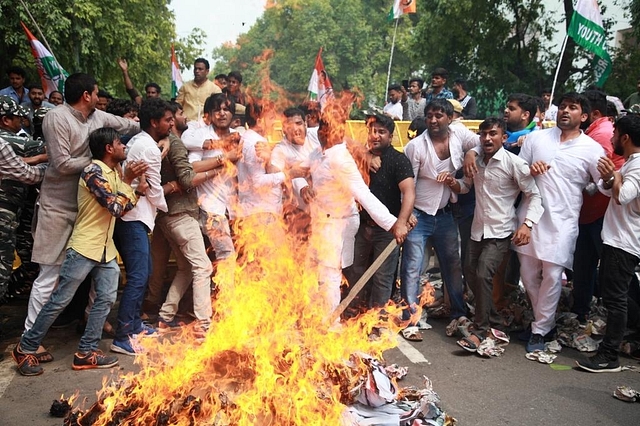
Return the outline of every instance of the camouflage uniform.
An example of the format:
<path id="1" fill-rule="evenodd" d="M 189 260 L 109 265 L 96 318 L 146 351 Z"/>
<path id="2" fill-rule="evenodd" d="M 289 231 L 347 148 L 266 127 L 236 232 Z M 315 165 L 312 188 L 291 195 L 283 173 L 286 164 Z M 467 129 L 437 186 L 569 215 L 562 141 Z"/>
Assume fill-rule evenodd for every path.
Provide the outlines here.
<path id="1" fill-rule="evenodd" d="M 0 179 L 0 301 L 4 298 L 9 290 L 13 294 L 22 291 L 28 291 L 30 284 L 38 275 L 38 265 L 31 262 L 31 250 L 33 243 L 31 224 L 38 189 L 37 185 L 29 185 L 10 179 Z M 0 137 L 9 143 L 16 155 L 20 157 L 30 157 L 44 153 L 44 142 L 23 136 L 19 136 L 8 130 L 0 129 Z M 10 103 L 5 101 L 2 96 L 0 100 L 0 116 L 21 114 Z M 14 252 L 17 251 L 21 261 L 21 266 L 13 272 Z"/>

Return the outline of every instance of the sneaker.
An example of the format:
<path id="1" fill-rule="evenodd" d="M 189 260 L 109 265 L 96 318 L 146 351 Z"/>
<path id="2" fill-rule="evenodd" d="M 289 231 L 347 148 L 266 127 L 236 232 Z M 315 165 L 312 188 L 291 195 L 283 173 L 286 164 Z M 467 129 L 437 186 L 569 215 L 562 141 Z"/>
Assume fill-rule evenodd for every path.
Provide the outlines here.
<path id="1" fill-rule="evenodd" d="M 114 352 L 132 356 L 138 355 L 136 351 L 131 344 L 129 339 L 125 341 L 123 340 L 115 340 L 115 338 L 110 346 L 110 351 Z"/>
<path id="2" fill-rule="evenodd" d="M 158 322 L 157 329 L 158 333 L 163 333 L 175 330 L 181 327 L 181 325 L 175 318 L 171 321 L 167 321 L 159 317 Z"/>
<path id="3" fill-rule="evenodd" d="M 140 332 L 135 334 L 135 336 L 141 337 L 142 336 L 152 336 L 157 335 L 157 329 L 143 322 L 142 327 Z"/>
<path id="4" fill-rule="evenodd" d="M 544 337 L 540 334 L 534 333 L 532 333 L 531 337 L 528 342 L 526 346 L 526 351 L 529 353 L 533 352 L 537 350 L 544 351 L 545 347 Z"/>
<path id="5" fill-rule="evenodd" d="M 25 353 L 21 351 L 18 343 L 12 352 L 12 356 L 15 361 L 18 365 L 17 368 L 21 375 L 26 376 L 36 376 L 42 374 L 44 370 L 39 364 L 39 362 L 35 354 Z"/>
<path id="6" fill-rule="evenodd" d="M 86 353 L 75 352 L 72 364 L 72 370 L 101 369 L 110 368 L 118 364 L 118 358 L 115 356 L 104 355 L 102 351 L 98 350 L 94 350 L 90 352 Z"/>
<path id="7" fill-rule="evenodd" d="M 612 372 L 621 372 L 621 367 L 619 361 L 617 357 L 614 358 L 603 353 L 599 352 L 597 354 L 591 357 L 585 358 L 582 360 L 576 361 L 577 366 L 582 369 L 593 373 Z"/>

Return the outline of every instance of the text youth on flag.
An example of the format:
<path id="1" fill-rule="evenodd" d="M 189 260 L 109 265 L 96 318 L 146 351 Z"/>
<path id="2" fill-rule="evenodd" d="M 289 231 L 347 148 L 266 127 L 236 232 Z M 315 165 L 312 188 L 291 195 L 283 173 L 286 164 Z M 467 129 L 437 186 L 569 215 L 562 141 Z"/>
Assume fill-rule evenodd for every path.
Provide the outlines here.
<path id="1" fill-rule="evenodd" d="M 322 52 L 322 48 L 320 48 L 315 61 L 315 65 L 312 74 L 308 87 L 309 95 L 309 99 L 317 101 L 320 103 L 321 109 L 327 101 L 327 100 L 333 97 L 333 89 L 328 75 L 324 67 L 321 56 Z"/>
<path id="2" fill-rule="evenodd" d="M 58 91 L 64 94 L 64 83 L 69 74 L 63 69 L 50 52 L 39 40 L 35 38 L 23 22 L 20 22 L 30 43 L 32 53 L 35 59 L 38 71 L 45 94 L 47 97 L 54 91 Z"/>
<path id="3" fill-rule="evenodd" d="M 612 61 L 606 50 L 606 37 L 597 0 L 578 0 L 572 16 L 571 22 L 568 31 L 568 35 L 573 38 L 576 43 L 594 54 L 594 68 L 596 79 L 596 85 L 601 88 L 612 70 Z"/>
<path id="4" fill-rule="evenodd" d="M 416 0 L 394 0 L 394 3 L 388 14 L 388 19 L 391 21 L 395 19 L 398 19 L 401 15 L 406 14 L 416 13 Z"/>
<path id="5" fill-rule="evenodd" d="M 171 51 L 171 69 L 172 73 L 171 92 L 171 97 L 176 99 L 179 89 L 183 86 L 183 81 L 181 76 L 180 69 L 175 53 L 174 47 L 172 44 Z"/>

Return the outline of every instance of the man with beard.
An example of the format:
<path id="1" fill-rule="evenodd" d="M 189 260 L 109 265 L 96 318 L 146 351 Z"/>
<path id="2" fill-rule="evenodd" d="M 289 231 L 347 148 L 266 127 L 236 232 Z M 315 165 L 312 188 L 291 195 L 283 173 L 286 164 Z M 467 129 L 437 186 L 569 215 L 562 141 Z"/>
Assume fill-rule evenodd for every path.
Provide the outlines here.
<path id="1" fill-rule="evenodd" d="M 422 89 L 425 82 L 420 78 L 415 78 L 415 77 L 409 80 L 409 97 L 407 100 L 407 116 L 403 118 L 408 121 L 412 121 L 416 118 L 424 118 L 424 111 L 426 104 L 426 99 L 422 97 Z"/>
<path id="2" fill-rule="evenodd" d="M 600 189 L 612 196 L 605 214 L 602 233 L 603 245 L 600 267 L 600 281 L 604 305 L 607 310 L 607 324 L 605 337 L 595 356 L 577 362 L 578 367 L 591 372 L 616 372 L 621 370 L 619 359 L 620 346 L 627 326 L 627 296 L 630 284 L 640 259 L 640 173 L 640 116 L 632 114 L 621 117 L 616 123 L 612 140 L 615 154 L 623 156 L 626 161 L 618 173 L 615 163 L 609 157 L 602 157 L 598 163 L 598 170 L 603 178 L 597 183 Z"/>
<path id="3" fill-rule="evenodd" d="M 390 145 L 395 126 L 394 120 L 385 115 L 377 114 L 366 117 L 366 122 L 368 133 L 368 146 L 371 153 L 381 158 L 381 166 L 375 171 L 371 171 L 369 187 L 372 193 L 389 209 L 390 213 L 398 217 L 398 223 L 407 223 L 410 218 L 415 197 L 415 186 L 412 167 L 408 158 Z M 376 259 L 395 237 L 380 227 L 365 210 L 360 212 L 360 226 L 355 237 L 353 265 L 350 272 L 345 274 L 353 286 L 371 264 L 370 258 Z M 359 301 L 365 309 L 380 308 L 384 307 L 391 297 L 401 248 L 397 246 L 374 274 L 363 290 Z"/>
<path id="4" fill-rule="evenodd" d="M 534 120 L 537 110 L 537 105 L 534 98 L 528 95 L 519 93 L 509 95 L 504 113 L 504 120 L 506 124 L 507 132 L 508 137 L 504 145 L 506 149 L 515 154 L 519 154 L 520 148 L 519 141 L 521 137 L 527 135 L 536 129 L 536 124 Z"/>
<path id="5" fill-rule="evenodd" d="M 141 132 L 132 138 L 128 144 L 127 158 L 124 164 L 125 169 L 141 161 L 149 166 L 146 173 L 131 184 L 134 188 L 148 182 L 148 189 L 135 206 L 126 216 L 117 220 L 114 232 L 114 240 L 125 267 L 127 284 L 124 289 L 120 303 L 117 318 L 116 335 L 110 347 L 111 351 L 129 355 L 136 355 L 131 339 L 140 334 L 151 334 L 156 331 L 142 323 L 140 316 L 141 308 L 151 270 L 151 260 L 148 234 L 153 231 L 157 210 L 168 212 L 165 193 L 171 190 L 170 185 L 162 186 L 160 173 L 162 160 L 158 142 L 168 137 L 174 124 L 173 111 L 167 102 L 159 98 L 153 98 L 143 101 L 139 112 Z"/>
<path id="6" fill-rule="evenodd" d="M 585 326 L 588 319 L 593 295 L 597 293 L 597 269 L 602 249 L 602 239 L 601 234 L 605 212 L 609 203 L 609 197 L 596 191 L 595 184 L 591 184 L 595 193 L 585 191 L 579 219 L 579 232 L 576 242 L 573 270 L 573 304 L 571 311 L 577 314 L 579 322 Z M 618 171 L 624 163 L 624 158 L 614 153 L 611 141 L 614 132 L 613 124 L 606 115 L 607 102 L 605 93 L 597 90 L 589 90 L 582 93 L 590 101 L 591 109 L 588 120 L 582 126 L 586 134 L 601 145 L 605 152 L 607 157 L 612 160 Z"/>
<path id="7" fill-rule="evenodd" d="M 180 137 L 187 128 L 186 118 L 180 105 L 174 102 L 171 106 L 174 116 L 174 128 L 169 138 L 171 142 L 168 155 L 162 160 L 161 181 L 164 187 L 171 187 L 165 193 L 168 209 L 167 213 L 159 212 L 156 221 L 156 228 L 153 236 L 152 251 L 154 272 L 167 264 L 169 251 L 173 250 L 178 269 L 169 289 L 166 298 L 159 311 L 158 327 L 160 332 L 178 325 L 175 320 L 180 300 L 192 284 L 194 313 L 197 321 L 196 331 L 201 339 L 209 327 L 212 313 L 210 289 L 210 277 L 212 270 L 200 230 L 198 201 L 195 188 L 209 179 L 221 165 L 214 157 L 203 160 L 199 172 L 194 170 L 188 158 L 188 152 Z M 157 294 L 162 284 L 162 274 L 155 273 L 155 280 L 161 284 L 152 290 Z M 158 259 L 154 249 L 167 252 L 166 258 Z M 169 244 L 163 244 L 165 250 L 157 243 L 161 241 Z M 151 298 L 160 299 L 156 295 L 150 294 Z M 152 276 L 150 283 L 155 281 Z"/>
<path id="8" fill-rule="evenodd" d="M 448 89 L 447 90 L 446 84 L 448 76 L 448 71 L 443 68 L 435 68 L 431 75 L 431 83 L 428 91 L 426 95 L 426 102 L 428 103 L 436 99 L 454 99 L 453 93 Z"/>
<path id="9" fill-rule="evenodd" d="M 28 313 L 25 323 L 25 330 L 30 329 L 38 313 L 51 294 L 56 284 L 69 238 L 71 234 L 78 209 L 77 193 L 80 173 L 91 161 L 91 153 L 87 142 L 90 132 L 100 127 L 112 127 L 122 134 L 135 134 L 139 132 L 138 123 L 96 110 L 98 87 L 94 78 L 86 74 L 78 73 L 68 77 L 65 83 L 65 97 L 68 103 L 50 110 L 45 116 L 43 122 L 43 131 L 46 144 L 49 162 L 41 188 L 34 239 L 32 261 L 40 264 L 40 273 L 34 282 L 30 295 Z"/>
<path id="10" fill-rule="evenodd" d="M 403 247 L 401 270 L 401 294 L 407 306 L 403 313 L 403 320 L 413 320 L 409 327 L 403 331 L 403 336 L 409 340 L 422 340 L 416 326 L 417 318 L 412 318 L 417 311 L 421 292 L 420 273 L 423 264 L 427 239 L 431 240 L 440 263 L 444 283 L 447 289 L 451 305 L 450 323 L 446 333 L 451 336 L 457 328 L 458 322 L 466 320 L 467 308 L 463 298 L 464 289 L 458 239 L 458 231 L 449 202 L 451 195 L 450 187 L 445 182 L 447 176 L 454 174 L 462 165 L 465 152 L 478 146 L 479 141 L 478 136 L 462 125 L 451 126 L 454 111 L 452 104 L 445 99 L 436 99 L 428 103 L 425 111 L 426 115 L 427 131 L 409 142 L 404 150 L 412 165 L 416 184 L 416 192 L 413 215 L 417 217 L 417 225 L 408 235 Z"/>
<path id="11" fill-rule="evenodd" d="M 519 272 L 532 305 L 535 319 L 531 326 L 531 336 L 526 347 L 527 351 L 544 350 L 544 336 L 551 332 L 554 327 L 556 309 L 560 298 L 564 268 L 571 269 L 578 231 L 578 220 L 583 191 L 591 179 L 597 181 L 601 178 L 597 167 L 598 159 L 604 155 L 603 148 L 580 130 L 580 125 L 587 120 L 590 109 L 589 101 L 582 94 L 568 93 L 561 97 L 558 113 L 557 127 L 533 132 L 527 138 L 519 155 L 530 165 L 531 172 L 542 195 L 544 212 L 538 224 L 531 230 L 531 244 L 515 247 L 521 266 Z M 524 200 L 519 207 L 518 217 L 523 224 L 530 200 Z"/>
<path id="12" fill-rule="evenodd" d="M 201 119 L 205 102 L 212 94 L 221 93 L 220 87 L 208 79 L 209 67 L 209 62 L 203 58 L 197 58 L 194 63 L 194 79 L 186 82 L 179 90 L 176 101 L 183 106 L 185 115 L 189 121 L 198 121 Z"/>

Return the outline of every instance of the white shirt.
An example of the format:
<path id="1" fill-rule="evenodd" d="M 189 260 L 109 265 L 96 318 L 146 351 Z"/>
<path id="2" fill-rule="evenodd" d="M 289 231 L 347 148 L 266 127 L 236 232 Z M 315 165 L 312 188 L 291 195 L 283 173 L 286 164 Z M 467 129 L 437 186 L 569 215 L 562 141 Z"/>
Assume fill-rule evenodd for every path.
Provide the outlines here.
<path id="1" fill-rule="evenodd" d="M 578 233 L 578 220 L 582 202 L 582 192 L 592 178 L 595 183 L 601 178 L 596 166 L 599 158 L 605 155 L 603 148 L 588 136 L 581 132 L 579 137 L 560 143 L 561 130 L 557 127 L 531 132 L 521 149 L 519 156 L 529 164 L 542 160 L 552 167 L 547 172 L 535 177 L 542 199 L 544 210 L 539 222 L 532 230 L 530 244 L 513 248 L 517 252 L 570 269 L 572 268 L 575 243 Z M 519 220 L 524 221 L 528 206 L 528 200 L 523 200 L 518 209 Z"/>
<path id="2" fill-rule="evenodd" d="M 285 177 L 283 172 L 266 174 L 264 161 L 256 155 L 255 146 L 257 142 L 268 143 L 265 138 L 253 130 L 249 129 L 245 131 L 242 137 L 243 149 L 242 148 L 243 157 L 237 164 L 238 181 L 239 217 L 244 217 L 258 213 L 273 213 L 278 215 L 282 213 L 282 187 Z"/>
<path id="3" fill-rule="evenodd" d="M 124 221 L 141 221 L 152 231 L 154 226 L 157 209 L 167 213 L 168 210 L 162 186 L 160 173 L 162 160 L 160 151 L 155 140 L 145 131 L 142 131 L 130 140 L 127 146 L 127 159 L 125 160 L 124 167 L 130 162 L 142 160 L 149 166 L 144 175 L 150 187 L 145 191 L 145 196 L 140 197 L 135 207 L 120 219 Z M 131 185 L 135 190 L 139 183 L 139 179 L 135 179 Z"/>
<path id="4" fill-rule="evenodd" d="M 640 258 L 640 154 L 636 153 L 630 156 L 620 170 L 623 179 L 623 183 L 619 193 L 619 204 L 612 198 L 605 213 L 602 232 L 603 243 L 622 250 Z M 604 190 L 600 179 L 599 186 L 603 193 L 610 196 L 611 190 Z"/>
<path id="5" fill-rule="evenodd" d="M 519 226 L 514 204 L 521 190 L 527 199 L 531 199 L 525 216 L 536 224 L 544 211 L 540 194 L 534 179 L 530 174 L 529 166 L 525 161 L 501 147 L 485 166 L 483 154 L 479 155 L 476 161 L 478 172 L 473 178 L 476 194 L 476 201 L 471 231 L 471 239 L 478 242 L 483 239 L 494 238 L 505 238 L 512 234 Z M 470 189 L 470 179 L 459 179 L 461 186 L 461 193 L 468 193 Z"/>
<path id="6" fill-rule="evenodd" d="M 379 226 L 388 231 L 394 224 L 396 219 L 382 203 L 372 194 L 362 178 L 356 164 L 348 150 L 344 142 L 322 151 L 321 147 L 312 152 L 308 161 L 303 163 L 303 166 L 309 166 L 314 189 L 316 196 L 310 207 L 312 220 L 323 220 L 342 219 L 359 214 L 355 201 L 357 200 Z"/>
<path id="7" fill-rule="evenodd" d="M 285 139 L 278 143 L 273 149 L 271 155 L 271 164 L 281 170 L 285 170 L 285 168 L 294 166 L 308 160 L 311 153 L 315 150 L 320 148 L 320 144 L 317 135 L 317 128 L 307 129 L 307 137 L 303 145 L 297 145 L 290 142 Z M 299 195 L 300 189 L 300 185 L 307 186 L 306 180 L 293 179 L 293 185 L 294 197 L 293 201 L 299 209 L 304 210 L 308 207 Z"/>
<path id="8" fill-rule="evenodd" d="M 416 195 L 414 207 L 430 215 L 435 215 L 440 206 L 441 200 L 448 199 L 451 193 L 449 187 L 442 183 L 438 183 L 436 179 L 438 172 L 437 166 L 440 161 L 427 130 L 423 134 L 411 140 L 405 147 L 404 151 L 412 164 L 416 185 Z M 465 152 L 477 146 L 480 137 L 463 126 L 449 126 L 449 146 L 450 154 L 449 171 L 454 172 L 462 167 Z"/>
<path id="9" fill-rule="evenodd" d="M 402 120 L 403 116 L 403 110 L 402 103 L 399 101 L 395 103 L 395 104 L 391 102 L 388 103 L 384 106 L 383 111 L 388 114 L 395 120 Z"/>
<path id="10" fill-rule="evenodd" d="M 217 215 L 225 215 L 228 207 L 231 195 L 235 192 L 234 185 L 235 171 L 235 167 L 230 168 L 225 168 L 223 172 L 217 174 L 200 185 L 196 187 L 198 198 L 198 203 L 201 209 L 209 213 Z M 201 147 L 206 139 L 216 140 L 220 139 L 214 130 L 212 125 L 193 130 L 188 135 L 183 134 L 183 141 L 189 152 L 189 161 L 192 163 L 205 159 L 215 157 L 224 153 L 222 149 L 205 150 Z"/>
<path id="11" fill-rule="evenodd" d="M 558 108 L 555 104 L 550 104 L 549 108 L 545 111 L 545 114 L 544 119 L 548 121 L 556 121 L 557 117 Z"/>

